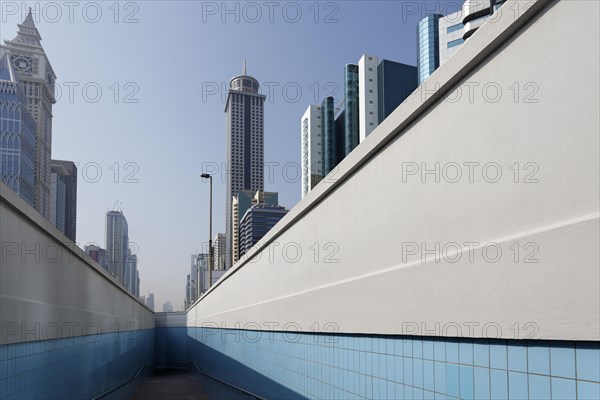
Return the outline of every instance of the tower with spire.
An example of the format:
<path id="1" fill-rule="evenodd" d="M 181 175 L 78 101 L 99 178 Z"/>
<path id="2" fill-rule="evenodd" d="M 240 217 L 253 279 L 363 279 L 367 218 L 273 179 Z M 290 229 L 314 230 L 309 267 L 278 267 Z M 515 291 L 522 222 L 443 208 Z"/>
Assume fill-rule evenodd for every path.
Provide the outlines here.
<path id="1" fill-rule="evenodd" d="M 0 56 L 0 179 L 27 202 L 30 206 L 35 207 L 35 165 L 36 123 L 28 111 L 21 85 L 10 62 L 8 54 Z"/>
<path id="2" fill-rule="evenodd" d="M 260 85 L 255 78 L 247 74 L 247 64 L 244 58 L 242 69 L 242 74 L 231 79 L 225 107 L 226 119 L 226 160 L 227 164 L 226 209 L 225 267 L 230 268 L 233 262 L 232 247 L 233 227 L 233 199 L 241 190 L 264 191 L 264 116 L 263 116 L 265 96 L 259 93 Z"/>
<path id="3" fill-rule="evenodd" d="M 30 8 L 28 14 L 23 22 L 19 24 L 17 36 L 11 40 L 5 40 L 4 44 L 0 44 L 0 58 L 6 57 L 22 87 L 29 113 L 35 121 L 35 207 L 44 217 L 48 218 L 50 213 L 50 168 L 52 137 L 52 105 L 56 102 L 54 94 L 54 87 L 56 76 L 41 44 L 42 39 L 37 28 Z"/>

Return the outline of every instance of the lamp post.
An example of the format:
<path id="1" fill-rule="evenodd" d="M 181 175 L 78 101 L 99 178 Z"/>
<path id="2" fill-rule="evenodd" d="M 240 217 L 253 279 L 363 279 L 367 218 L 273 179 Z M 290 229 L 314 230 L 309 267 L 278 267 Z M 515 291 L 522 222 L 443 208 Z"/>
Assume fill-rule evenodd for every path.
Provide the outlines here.
<path id="1" fill-rule="evenodd" d="M 213 179 L 211 174 L 204 173 L 200 175 L 203 178 L 209 179 L 210 185 L 210 190 L 209 213 L 209 241 L 208 243 L 209 249 L 208 272 L 208 286 L 207 291 L 212 285 L 212 278 L 213 258 L 212 235 L 212 183 Z"/>

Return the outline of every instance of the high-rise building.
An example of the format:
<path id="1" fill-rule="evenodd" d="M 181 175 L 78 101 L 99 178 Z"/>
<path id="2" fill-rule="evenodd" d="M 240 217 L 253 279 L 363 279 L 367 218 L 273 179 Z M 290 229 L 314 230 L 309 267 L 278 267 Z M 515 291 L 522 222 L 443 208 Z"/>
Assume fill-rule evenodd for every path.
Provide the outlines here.
<path id="1" fill-rule="evenodd" d="M 463 4 L 462 13 L 463 17 L 462 22 L 464 26 L 463 31 L 463 39 L 467 39 L 484 23 L 499 9 L 506 0 L 491 0 L 487 1 L 473 0 L 466 0 Z"/>
<path id="2" fill-rule="evenodd" d="M 439 33 L 439 19 L 443 16 L 439 14 L 433 14 L 425 17 L 418 23 L 417 30 L 417 57 L 418 79 L 419 84 L 428 78 L 440 65 L 439 54 L 440 42 Z"/>
<path id="3" fill-rule="evenodd" d="M 240 255 L 242 256 L 248 252 L 259 240 L 265 236 L 267 232 L 275 226 L 277 222 L 287 214 L 288 210 L 281 206 L 260 203 L 254 205 L 249 209 L 245 213 L 241 220 L 240 227 Z"/>
<path id="4" fill-rule="evenodd" d="M 200 265 L 207 256 L 204 254 L 192 254 L 191 256 L 190 275 L 189 273 L 190 279 L 189 283 L 190 287 L 190 291 L 189 298 L 190 304 L 194 303 L 198 298 L 199 280 L 200 282 Z"/>
<path id="5" fill-rule="evenodd" d="M 233 262 L 232 201 L 234 196 L 241 190 L 264 190 L 264 121 L 263 116 L 265 96 L 259 93 L 259 84 L 257 80 L 246 73 L 246 66 L 245 61 L 242 75 L 234 77 L 230 82 L 230 86 L 225 107 L 226 119 L 227 141 L 226 145 L 227 153 L 226 157 L 228 171 L 227 176 L 226 199 L 226 268 L 230 267 Z"/>
<path id="6" fill-rule="evenodd" d="M 54 88 L 56 76 L 41 44 L 41 37 L 37 29 L 30 8 L 29 13 L 23 22 L 19 24 L 17 36 L 11 40 L 5 40 L 5 44 L 0 46 L 0 58 L 7 54 L 14 70 L 22 86 L 28 109 L 36 124 L 35 188 L 36 186 L 35 207 L 45 218 L 49 218 L 50 212 L 50 170 L 52 131 L 52 105 L 56 102 L 54 94 Z"/>
<path id="7" fill-rule="evenodd" d="M 108 258 L 108 272 L 116 278 L 120 283 L 124 283 L 124 268 L 129 248 L 128 226 L 127 221 L 124 215 L 121 211 L 110 211 L 106 213 L 106 247 Z"/>
<path id="8" fill-rule="evenodd" d="M 344 72 L 344 152 L 343 157 L 347 156 L 359 143 L 359 67 L 355 64 L 346 64 Z"/>
<path id="9" fill-rule="evenodd" d="M 336 108 L 334 97 L 325 97 L 321 104 L 309 106 L 301 120 L 302 155 L 302 198 L 306 195 L 322 178 L 333 170 L 352 150 L 417 88 L 417 67 L 386 60 L 381 60 L 376 56 L 363 55 L 357 64 L 346 64 L 344 71 L 344 98 Z M 315 162 L 320 154 L 321 166 Z M 311 174 L 316 170 L 316 175 Z"/>
<path id="10" fill-rule="evenodd" d="M 64 228 L 60 230 L 71 240 L 74 242 L 76 241 L 76 228 L 77 206 L 77 169 L 74 163 L 70 161 L 55 160 L 51 160 L 50 165 L 52 177 L 51 181 L 51 185 L 54 185 L 56 180 L 60 180 L 64 185 L 65 192 L 64 197 Z M 53 207 L 50 207 L 50 213 L 51 217 L 55 211 Z M 54 198 L 55 197 L 51 196 L 51 203 Z"/>
<path id="11" fill-rule="evenodd" d="M 103 268 L 108 271 L 108 260 L 107 251 L 96 245 L 91 244 L 84 247 L 84 251 L 86 255 L 96 262 Z"/>
<path id="12" fill-rule="evenodd" d="M 208 268 L 208 254 L 202 253 L 196 255 L 195 263 L 195 267 L 192 271 L 190 275 L 195 274 L 193 287 L 192 299 L 193 299 L 192 303 L 198 299 L 205 291 L 209 289 L 207 278 Z"/>
<path id="13" fill-rule="evenodd" d="M 140 288 L 140 277 L 139 270 L 137 270 L 136 273 L 137 276 L 136 281 L 135 290 L 134 295 L 139 298 Z"/>
<path id="14" fill-rule="evenodd" d="M 35 185 L 36 131 L 36 124 L 27 107 L 27 100 L 18 79 L 10 62 L 8 53 L 0 56 L 0 179 L 6 184 L 30 205 L 35 208 L 36 190 Z"/>
<path id="15" fill-rule="evenodd" d="M 336 167 L 345 157 L 346 146 L 345 141 L 346 138 L 345 129 L 346 114 L 343 103 L 335 111 L 335 116 L 334 120 L 335 128 L 335 139 L 336 145 L 334 150 L 336 154 L 335 160 L 335 164 L 333 165 L 332 169 Z"/>
<path id="16" fill-rule="evenodd" d="M 417 67 L 383 59 L 379 64 L 377 77 L 378 85 L 378 125 L 382 122 L 418 87 L 417 76 Z"/>
<path id="17" fill-rule="evenodd" d="M 319 183 L 323 177 L 322 151 L 323 153 L 321 114 L 321 107 L 318 105 L 309 105 L 301 120 L 301 152 L 301 159 L 302 169 L 301 173 L 302 185 L 302 198 Z"/>
<path id="18" fill-rule="evenodd" d="M 240 219 L 253 204 L 258 204 L 260 203 L 274 205 L 278 205 L 278 192 L 270 192 L 246 190 L 241 190 L 232 200 L 232 257 L 234 263 L 238 261 L 241 255 L 240 252 Z"/>
<path id="19" fill-rule="evenodd" d="M 138 269 L 138 260 L 137 255 L 131 253 L 131 249 L 128 249 L 128 255 L 125 261 L 124 266 L 124 273 L 123 284 L 131 293 L 135 295 L 137 291 Z"/>
<path id="20" fill-rule="evenodd" d="M 225 250 L 226 252 L 225 243 L 225 234 L 221 233 L 217 233 L 214 239 L 213 246 L 214 247 L 213 254 L 213 270 L 221 270 L 225 269 Z"/>
<path id="21" fill-rule="evenodd" d="M 417 25 L 417 55 L 419 84 L 426 80 L 433 72 L 447 61 L 473 33 L 495 13 L 506 0 L 465 0 L 462 9 L 443 15 L 438 13 L 426 16 Z"/>
<path id="22" fill-rule="evenodd" d="M 162 311 L 165 312 L 173 312 L 173 308 L 170 302 L 168 301 L 167 301 L 163 304 Z"/>
<path id="23" fill-rule="evenodd" d="M 336 132 L 334 98 L 329 96 L 322 101 L 321 108 L 322 135 L 323 139 L 323 150 L 322 154 L 323 174 L 326 175 L 331 172 L 338 162 L 338 144 Z"/>
<path id="24" fill-rule="evenodd" d="M 154 310 L 154 293 L 149 293 L 147 297 L 145 302 L 148 308 L 150 308 L 153 312 Z"/>
<path id="25" fill-rule="evenodd" d="M 50 211 L 49 220 L 57 229 L 64 233 L 65 231 L 65 225 L 66 191 L 65 189 L 66 185 L 63 177 L 55 172 L 51 172 L 50 195 Z"/>
<path id="26" fill-rule="evenodd" d="M 359 139 L 361 143 L 372 131 L 378 124 L 378 95 L 377 68 L 379 61 L 378 57 L 367 55 L 363 55 L 358 64 L 359 72 Z"/>
<path id="27" fill-rule="evenodd" d="M 462 10 L 460 10 L 447 15 L 439 17 L 438 29 L 439 43 L 439 66 L 443 65 L 460 47 L 464 42 L 464 26 L 462 22 Z"/>

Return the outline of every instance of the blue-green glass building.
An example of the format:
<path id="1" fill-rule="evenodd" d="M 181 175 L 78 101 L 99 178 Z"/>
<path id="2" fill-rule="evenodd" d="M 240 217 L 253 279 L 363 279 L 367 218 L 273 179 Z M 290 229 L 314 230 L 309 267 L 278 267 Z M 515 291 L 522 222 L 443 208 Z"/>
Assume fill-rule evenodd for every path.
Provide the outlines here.
<path id="1" fill-rule="evenodd" d="M 433 14 L 425 17 L 418 23 L 417 30 L 417 57 L 418 79 L 419 84 L 429 77 L 440 65 L 439 54 L 439 19 L 443 16 L 439 14 Z"/>
<path id="2" fill-rule="evenodd" d="M 0 174 L 2 181 L 23 198 L 30 206 L 35 207 L 35 166 L 36 126 L 35 121 L 28 111 L 26 100 L 20 84 L 13 70 L 6 53 L 0 60 Z"/>
<path id="3" fill-rule="evenodd" d="M 337 164 L 337 148 L 338 146 L 336 132 L 334 97 L 328 96 L 322 101 L 321 108 L 321 115 L 323 138 L 323 142 L 322 163 L 324 170 L 324 175 L 327 175 Z"/>

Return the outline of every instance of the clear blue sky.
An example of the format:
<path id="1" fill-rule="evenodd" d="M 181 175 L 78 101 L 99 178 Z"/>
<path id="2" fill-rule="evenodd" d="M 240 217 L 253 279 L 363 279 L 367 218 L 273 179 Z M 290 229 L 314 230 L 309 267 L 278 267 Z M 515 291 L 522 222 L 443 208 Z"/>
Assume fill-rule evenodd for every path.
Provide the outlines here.
<path id="1" fill-rule="evenodd" d="M 178 309 L 182 307 L 191 254 L 200 250 L 208 235 L 208 185 L 199 178 L 204 164 L 221 165 L 225 160 L 225 122 L 223 89 L 234 75 L 241 73 L 243 58 L 247 59 L 248 73 L 258 79 L 268 97 L 265 107 L 265 161 L 272 164 L 274 173 L 265 172 L 265 190 L 278 191 L 281 204 L 291 208 L 300 200 L 300 124 L 299 120 L 307 106 L 334 92 L 336 83 L 340 99 L 344 64 L 355 63 L 366 53 L 416 66 L 416 24 L 423 16 L 443 7 L 454 12 L 463 2 L 404 1 L 272 2 L 227 2 L 228 14 L 222 2 L 168 1 L 115 2 L 78 3 L 72 10 L 62 2 L 2 2 L 1 39 L 12 39 L 29 6 L 34 8 L 36 23 L 62 92 L 54 108 L 52 158 L 79 162 L 77 239 L 81 247 L 94 241 L 104 247 L 105 213 L 119 201 L 128 221 L 130 240 L 137 244 L 142 295 L 154 291 L 157 311 L 167 299 Z M 213 232 L 224 232 L 224 180 L 215 179 L 215 218 Z M 286 164 L 289 177 L 283 178 Z"/>

